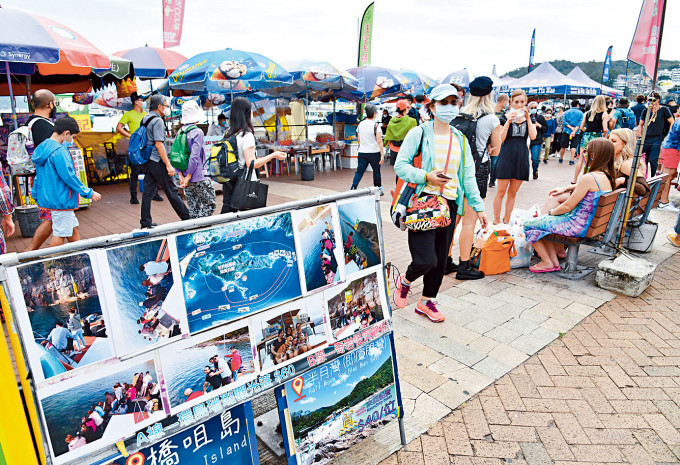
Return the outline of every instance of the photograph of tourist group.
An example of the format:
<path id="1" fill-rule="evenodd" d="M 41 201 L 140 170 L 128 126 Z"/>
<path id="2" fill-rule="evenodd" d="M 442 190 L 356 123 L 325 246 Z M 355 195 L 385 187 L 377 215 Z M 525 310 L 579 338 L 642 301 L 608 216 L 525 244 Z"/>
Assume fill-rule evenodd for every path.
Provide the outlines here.
<path id="1" fill-rule="evenodd" d="M 188 332 L 184 302 L 180 280 L 176 277 L 170 261 L 169 240 L 160 239 L 109 249 L 102 253 L 102 276 L 110 276 L 111 280 L 104 280 L 105 295 L 113 297 L 107 299 L 108 313 L 111 320 L 110 326 L 118 357 L 152 348 Z"/>
<path id="2" fill-rule="evenodd" d="M 158 351 L 171 409 L 173 413 L 209 399 L 248 382 L 256 377 L 249 328 L 246 322 L 217 328 L 161 348 Z"/>
<path id="3" fill-rule="evenodd" d="M 49 436 L 49 442 L 54 454 L 57 458 L 56 464 L 63 463 L 96 450 L 101 447 L 116 442 L 133 431 L 139 430 L 165 417 L 165 413 L 161 393 L 161 387 L 154 360 L 144 360 L 136 359 L 98 368 L 84 376 L 69 379 L 57 384 L 49 385 L 38 391 L 43 413 Z"/>
<path id="4" fill-rule="evenodd" d="M 343 250 L 340 246 L 341 238 L 336 205 L 328 204 L 300 210 L 296 210 L 292 213 L 297 249 L 300 254 L 299 266 L 303 277 L 302 284 L 303 292 L 309 292 L 327 287 L 333 284 L 344 280 L 345 263 Z"/>
<path id="5" fill-rule="evenodd" d="M 342 243 L 346 273 L 348 277 L 357 272 L 379 264 L 381 260 L 381 255 L 377 213 L 376 212 L 376 203 L 374 198 L 364 198 L 340 202 L 337 205 L 342 236 Z"/>
<path id="6" fill-rule="evenodd" d="M 327 316 L 322 294 L 315 294 L 306 298 L 281 306 L 274 310 L 259 314 L 253 318 L 253 333 L 257 356 L 262 371 L 266 372 L 285 364 L 307 356 L 314 351 L 325 346 L 328 340 L 328 333 L 326 327 Z"/>
<path id="7" fill-rule="evenodd" d="M 343 339 L 377 322 L 382 321 L 385 317 L 384 313 L 388 307 L 385 297 L 383 277 L 374 270 L 369 270 L 362 273 L 346 284 L 336 286 L 324 292 L 327 303 L 332 338 L 331 343 Z"/>
<path id="8" fill-rule="evenodd" d="M 70 375 L 79 368 L 114 357 L 114 350 L 101 294 L 101 289 L 94 257 L 87 252 L 35 262 L 8 270 L 9 283 L 15 305 L 17 318 L 28 354 L 33 366 L 42 368 L 33 372 L 38 382 L 55 377 L 62 378 Z"/>

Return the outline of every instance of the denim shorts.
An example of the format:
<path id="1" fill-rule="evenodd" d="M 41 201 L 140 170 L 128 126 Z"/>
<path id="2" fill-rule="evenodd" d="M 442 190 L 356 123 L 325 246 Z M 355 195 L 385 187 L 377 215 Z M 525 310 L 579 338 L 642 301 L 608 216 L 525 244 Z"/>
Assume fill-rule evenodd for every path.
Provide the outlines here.
<path id="1" fill-rule="evenodd" d="M 73 210 L 51 210 L 52 220 L 52 232 L 55 237 L 70 238 L 73 234 L 74 228 L 78 227 L 79 223 Z"/>

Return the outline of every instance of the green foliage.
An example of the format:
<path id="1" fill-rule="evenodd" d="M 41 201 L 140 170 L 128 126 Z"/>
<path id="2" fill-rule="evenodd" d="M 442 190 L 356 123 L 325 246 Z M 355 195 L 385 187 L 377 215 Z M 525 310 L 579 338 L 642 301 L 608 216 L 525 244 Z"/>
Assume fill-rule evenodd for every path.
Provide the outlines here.
<path id="1" fill-rule="evenodd" d="M 297 437 L 300 431 L 312 429 L 321 425 L 326 421 L 328 417 L 334 413 L 358 404 L 372 395 L 393 383 L 394 383 L 394 376 L 392 362 L 390 357 L 371 377 L 361 380 L 355 387 L 350 394 L 333 405 L 321 408 L 313 412 L 304 411 L 298 412 L 292 415 L 294 435 Z"/>
<path id="2" fill-rule="evenodd" d="M 592 79 L 597 82 L 601 81 L 604 61 L 573 62 L 566 60 L 555 60 L 550 62 L 557 70 L 566 75 L 574 69 L 577 65 Z M 619 74 L 625 74 L 626 70 L 626 60 L 613 60 L 611 65 L 610 74 L 610 83 L 614 81 Z M 680 66 L 680 61 L 660 60 L 660 69 L 672 69 Z M 527 74 L 527 66 L 523 66 L 507 73 L 508 75 L 517 78 L 521 77 Z M 629 70 L 629 75 L 640 73 L 640 66 L 634 63 L 630 63 Z M 539 62 L 534 66 L 539 66 Z"/>

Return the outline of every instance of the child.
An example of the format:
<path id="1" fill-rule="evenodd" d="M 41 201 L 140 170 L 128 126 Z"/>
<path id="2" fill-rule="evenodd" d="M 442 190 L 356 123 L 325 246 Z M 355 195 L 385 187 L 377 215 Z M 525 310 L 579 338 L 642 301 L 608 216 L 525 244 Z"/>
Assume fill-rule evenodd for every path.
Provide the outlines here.
<path id="1" fill-rule="evenodd" d="M 35 150 L 32 159 L 36 167 L 36 175 L 31 195 L 40 207 L 51 211 L 53 236 L 50 242 L 51 247 L 63 245 L 67 238 L 70 242 L 80 240 L 78 229 L 79 224 L 74 212 L 78 207 L 78 195 L 96 201 L 101 200 L 101 195 L 90 188 L 84 186 L 80 179 L 75 173 L 75 166 L 67 147 L 73 142 L 73 135 L 80 133 L 77 123 L 71 116 L 58 119 L 55 123 L 51 138 L 44 141 Z"/>

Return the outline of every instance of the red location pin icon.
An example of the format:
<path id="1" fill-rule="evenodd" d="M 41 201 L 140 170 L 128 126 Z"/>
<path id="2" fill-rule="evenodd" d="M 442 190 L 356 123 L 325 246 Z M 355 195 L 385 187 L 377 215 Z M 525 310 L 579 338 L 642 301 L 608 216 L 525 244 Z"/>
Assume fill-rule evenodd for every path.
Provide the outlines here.
<path id="1" fill-rule="evenodd" d="M 298 396 L 298 398 L 293 402 L 296 402 L 306 397 L 305 395 L 302 395 L 303 385 L 304 387 L 304 381 L 302 377 L 301 376 L 294 379 L 293 378 L 292 384 L 292 388 L 294 391 Z"/>

